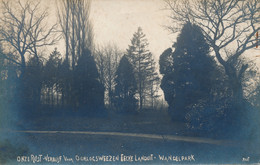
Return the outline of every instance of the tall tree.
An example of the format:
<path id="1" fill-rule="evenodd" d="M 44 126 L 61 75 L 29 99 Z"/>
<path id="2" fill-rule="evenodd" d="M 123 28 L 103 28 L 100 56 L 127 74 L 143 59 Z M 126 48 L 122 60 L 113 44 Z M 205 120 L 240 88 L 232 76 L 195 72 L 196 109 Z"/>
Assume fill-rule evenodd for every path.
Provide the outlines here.
<path id="1" fill-rule="evenodd" d="M 65 60 L 70 60 L 69 64 L 71 65 L 73 70 L 74 70 L 78 60 L 84 50 L 87 49 L 93 51 L 93 39 L 94 37 L 92 24 L 89 18 L 91 5 L 90 0 L 62 0 L 57 4 L 59 9 L 58 12 L 59 24 L 62 31 L 62 34 L 65 41 L 65 46 L 66 50 L 65 55 Z"/>
<path id="2" fill-rule="evenodd" d="M 17 90 L 19 83 L 19 78 L 17 73 L 19 73 L 19 69 L 17 65 L 11 61 L 6 59 L 5 56 L 12 57 L 12 59 L 15 59 L 13 55 L 5 53 L 2 48 L 2 46 L 0 43 L 0 111 L 1 115 L 0 120 L 0 127 L 3 128 L 13 128 L 13 127 L 17 121 L 17 119 L 19 116 L 20 107 L 17 107 L 17 106 L 21 100 L 17 92 Z"/>
<path id="3" fill-rule="evenodd" d="M 152 109 L 154 109 L 155 103 L 160 96 L 158 93 L 160 83 L 160 79 L 158 74 L 156 70 L 156 64 L 152 59 L 150 63 L 147 68 L 148 74 L 147 78 L 147 82 L 146 87 L 147 85 L 147 90 L 145 94 L 146 95 L 145 100 L 145 105 L 151 108 Z"/>
<path id="4" fill-rule="evenodd" d="M 30 1 L 28 0 L 23 3 L 19 0 L 15 3 L 10 1 L 2 1 L 1 7 L 2 9 L 2 16 L 0 19 L 0 40 L 5 42 L 9 45 L 12 50 L 20 56 L 19 60 L 13 59 L 6 55 L 5 58 L 19 65 L 21 69 L 20 68 L 21 73 L 20 77 L 22 77 L 24 73 L 26 65 L 26 55 L 34 54 L 37 59 L 38 57 L 37 49 L 44 46 L 49 45 L 53 45 L 58 38 L 54 34 L 57 25 L 47 26 L 45 21 L 48 15 L 47 10 L 40 10 L 40 1 Z M 46 27 L 51 27 L 47 29 Z"/>
<path id="5" fill-rule="evenodd" d="M 217 68 L 216 62 L 209 55 L 209 46 L 205 40 L 203 35 L 199 27 L 190 23 L 186 23 L 183 27 L 175 45 L 175 49 L 172 54 L 170 49 L 165 51 L 162 55 L 160 61 L 161 67 L 160 71 L 164 76 L 161 86 L 165 93 L 165 97 L 169 105 L 170 113 L 174 119 L 185 120 L 185 116 L 191 107 L 194 105 L 204 101 L 209 102 L 213 100 L 213 87 L 216 81 L 217 77 L 214 77 L 216 72 Z M 166 61 L 168 60 L 174 60 L 172 61 Z"/>
<path id="6" fill-rule="evenodd" d="M 104 106 L 104 87 L 101 83 L 99 79 L 99 75 L 94 58 L 91 54 L 90 50 L 86 49 L 87 50 L 84 50 L 82 55 L 79 59 L 78 63 L 74 72 L 75 75 L 78 75 L 75 77 L 75 84 L 76 84 L 72 90 L 72 91 L 76 93 L 74 94 L 76 105 L 81 109 L 86 110 L 88 111 L 84 113 L 95 113 L 99 110 L 103 110 Z"/>
<path id="7" fill-rule="evenodd" d="M 137 101 L 135 97 L 137 87 L 134 74 L 134 70 L 131 64 L 128 60 L 126 56 L 124 55 L 121 59 L 118 67 L 116 72 L 116 76 L 115 83 L 116 81 L 115 92 L 114 94 L 116 96 L 113 98 L 115 106 L 119 111 L 124 112 L 133 112 L 136 110 L 137 106 Z"/>
<path id="8" fill-rule="evenodd" d="M 258 0 L 249 0 L 245 1 L 237 0 L 203 0 L 191 1 L 165 0 L 172 12 L 171 18 L 176 24 L 190 21 L 200 26 L 207 41 L 215 54 L 218 61 L 224 68 L 229 80 L 230 86 L 232 90 L 232 96 L 237 105 L 240 106 L 243 98 L 242 79 L 246 70 L 248 69 L 248 64 L 243 64 L 238 68 L 233 65 L 233 62 L 238 60 L 243 53 L 255 47 L 260 40 L 259 38 L 255 37 L 256 33 L 260 30 L 259 24 L 260 20 L 260 6 Z M 226 50 L 232 50 L 232 54 L 226 58 Z M 177 30 L 176 26 L 170 27 L 173 32 Z"/>
<path id="9" fill-rule="evenodd" d="M 37 107 L 40 105 L 41 91 L 42 88 L 43 64 L 42 60 L 35 56 L 32 56 L 28 61 L 27 66 L 25 70 L 23 84 L 24 82 L 24 89 L 22 93 L 23 99 L 20 99 L 23 101 L 22 105 L 25 106 L 26 109 L 29 108 L 29 110 L 33 110 L 33 108 Z M 26 111 L 29 112 L 31 111 Z"/>
<path id="10" fill-rule="evenodd" d="M 113 92 L 115 88 L 115 83 L 116 71 L 119 64 L 119 61 L 123 53 L 122 53 L 116 45 L 114 45 L 108 44 L 110 45 L 105 45 L 107 46 L 97 48 L 95 52 L 95 60 L 97 61 L 97 65 L 100 75 L 100 79 L 102 83 L 105 87 L 106 89 L 105 102 L 109 104 L 108 105 L 110 108 L 112 106 Z"/>
<path id="11" fill-rule="evenodd" d="M 70 105 L 72 104 L 71 101 L 73 96 L 71 95 L 72 85 L 73 76 L 72 72 L 73 72 L 70 68 L 70 66 L 68 60 L 67 61 L 65 57 L 65 59 L 58 68 L 58 73 L 59 85 L 61 92 L 61 105 L 65 107 Z"/>
<path id="12" fill-rule="evenodd" d="M 169 106 L 169 109 L 171 109 L 171 105 L 173 105 L 174 96 L 174 92 L 173 73 L 173 63 L 172 48 L 167 48 L 161 55 L 159 61 L 160 68 L 160 72 L 163 76 L 162 81 L 161 79 L 161 84 L 160 86 L 164 93 L 164 97 Z"/>
<path id="13" fill-rule="evenodd" d="M 79 98 L 76 93 L 81 95 L 78 90 L 78 86 L 77 81 L 81 82 L 79 76 L 79 68 L 85 69 L 81 61 L 89 58 L 92 59 L 92 55 L 86 56 L 86 50 L 94 51 L 93 40 L 94 37 L 92 24 L 89 18 L 91 5 L 90 0 L 61 0 L 57 2 L 58 12 L 58 19 L 62 34 L 65 41 L 65 59 L 61 67 L 66 73 L 62 73 L 62 101 L 67 104 L 71 104 L 74 107 L 78 106 L 75 104 L 82 104 L 78 102 Z M 96 65 L 94 60 L 89 62 Z M 81 57 L 84 55 L 86 57 Z"/>
<path id="14" fill-rule="evenodd" d="M 156 85 L 155 81 L 158 81 L 158 75 L 155 69 L 155 63 L 153 59 L 152 54 L 148 49 L 148 42 L 145 35 L 142 30 L 140 26 L 137 31 L 138 32 L 135 32 L 132 39 L 131 40 L 131 44 L 127 50 L 127 56 L 129 59 L 134 68 L 135 76 L 137 83 L 138 92 L 139 106 L 140 109 L 143 109 L 143 105 L 148 95 L 148 93 L 153 93 L 158 89 L 153 87 Z M 152 88 L 152 92 L 150 91 Z"/>
<path id="15" fill-rule="evenodd" d="M 61 80 L 59 74 L 59 68 L 61 64 L 61 55 L 59 51 L 58 51 L 56 47 L 53 52 L 50 55 L 46 63 L 43 68 L 43 77 L 42 94 L 43 98 L 42 102 L 43 102 L 46 104 L 53 106 L 54 104 L 58 104 L 60 98 L 58 98 L 58 94 L 61 93 Z"/>

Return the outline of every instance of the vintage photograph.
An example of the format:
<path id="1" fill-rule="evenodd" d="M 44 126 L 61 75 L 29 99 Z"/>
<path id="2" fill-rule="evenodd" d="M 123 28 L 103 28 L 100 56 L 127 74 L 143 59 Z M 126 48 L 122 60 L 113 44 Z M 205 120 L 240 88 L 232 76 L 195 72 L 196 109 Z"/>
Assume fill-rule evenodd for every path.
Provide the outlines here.
<path id="1" fill-rule="evenodd" d="M 0 165 L 63 164 L 256 164 L 260 163 L 260 0 L 255 0 L 0 0 Z"/>

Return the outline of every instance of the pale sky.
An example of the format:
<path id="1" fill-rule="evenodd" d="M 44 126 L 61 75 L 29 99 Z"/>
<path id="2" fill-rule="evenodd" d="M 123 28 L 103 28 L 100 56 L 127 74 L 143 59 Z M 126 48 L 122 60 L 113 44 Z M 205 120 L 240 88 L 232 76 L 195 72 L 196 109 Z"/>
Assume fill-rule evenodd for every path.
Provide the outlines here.
<path id="1" fill-rule="evenodd" d="M 133 35 L 137 30 L 138 26 L 142 27 L 143 31 L 147 38 L 149 43 L 149 49 L 153 54 L 156 61 L 160 58 L 159 57 L 163 51 L 171 46 L 176 40 L 177 34 L 172 34 L 164 27 L 171 24 L 169 17 L 171 13 L 169 10 L 164 10 L 166 3 L 162 0 L 92 0 L 90 17 L 94 26 L 94 40 L 95 44 L 103 46 L 110 43 L 118 46 L 122 51 L 126 51 Z M 56 19 L 57 11 L 56 0 L 42 0 L 43 7 L 49 7 L 50 11 L 50 18 L 47 20 L 51 23 L 55 23 Z M 255 61 L 260 69 L 260 43 L 259 44 L 259 48 L 247 51 L 244 55 Z M 65 53 L 64 46 L 65 43 L 62 39 L 59 44 L 53 47 L 58 47 L 59 51 L 63 54 Z M 48 50 L 44 53 L 48 54 L 54 49 L 49 47 Z"/>
<path id="2" fill-rule="evenodd" d="M 143 29 L 144 35 L 145 33 L 149 43 L 149 49 L 153 54 L 156 60 L 158 60 L 160 55 L 165 49 L 169 48 L 176 39 L 175 35 L 171 34 L 164 26 L 169 25 L 170 20 L 169 19 L 170 12 L 165 10 L 164 9 L 165 4 L 163 0 L 92 0 L 91 5 L 91 9 L 90 18 L 93 24 L 94 28 L 94 41 L 96 45 L 104 46 L 108 44 L 114 44 L 118 46 L 120 50 L 125 51 L 131 43 L 130 41 L 133 35 L 137 30 L 139 26 Z M 56 15 L 57 6 L 54 0 L 47 0 L 49 1 L 44 1 L 43 6 L 49 7 L 51 16 L 50 21 L 54 23 Z M 60 52 L 65 53 L 63 46 L 61 46 L 65 44 L 62 39 L 59 44 L 58 48 Z"/>
<path id="3" fill-rule="evenodd" d="M 175 38 L 170 32 L 165 29 L 165 25 L 169 24 L 169 11 L 163 10 L 165 3 L 161 0 L 93 0 L 92 3 L 91 14 L 91 18 L 93 22 L 94 26 L 95 36 L 96 42 L 102 45 L 110 42 L 115 44 L 123 50 L 127 49 L 134 32 L 136 32 L 138 27 L 142 27 L 143 31 L 147 38 L 149 43 L 149 48 L 156 58 L 158 59 L 161 53 L 166 49 L 171 46 Z"/>
<path id="4" fill-rule="evenodd" d="M 94 26 L 94 32 L 95 36 L 94 40 L 95 44 L 100 45 L 105 45 L 111 43 L 117 45 L 122 51 L 126 51 L 133 35 L 137 30 L 138 26 L 142 27 L 143 31 L 147 38 L 149 43 L 149 49 L 153 54 L 156 61 L 160 58 L 159 57 L 163 51 L 171 46 L 176 40 L 177 34 L 172 34 L 164 27 L 171 24 L 169 17 L 171 13 L 169 10 L 165 10 L 165 2 L 162 0 L 92 0 L 90 17 Z M 245 53 L 245 56 L 249 57 L 255 61 L 260 69 L 260 48 L 254 49 Z"/>

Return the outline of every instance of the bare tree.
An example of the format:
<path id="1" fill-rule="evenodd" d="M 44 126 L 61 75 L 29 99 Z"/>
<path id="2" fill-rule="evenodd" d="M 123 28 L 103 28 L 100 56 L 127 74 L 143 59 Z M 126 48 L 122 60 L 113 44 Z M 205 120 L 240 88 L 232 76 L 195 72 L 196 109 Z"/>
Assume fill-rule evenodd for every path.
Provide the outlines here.
<path id="1" fill-rule="evenodd" d="M 58 20 L 62 35 L 65 42 L 65 46 L 66 50 L 65 55 L 65 60 L 63 63 L 63 70 L 66 70 L 67 73 L 71 73 L 71 78 L 67 79 L 68 76 L 62 71 L 64 82 L 64 88 L 62 96 L 62 100 L 68 100 L 65 102 L 69 102 L 75 104 L 76 100 L 72 100 L 77 98 L 71 94 L 77 87 L 76 80 L 78 75 L 75 70 L 77 67 L 79 60 L 82 56 L 82 52 L 86 52 L 88 48 L 91 52 L 93 49 L 93 37 L 94 39 L 93 31 L 93 27 L 91 22 L 89 18 L 91 5 L 90 0 L 57 0 L 57 5 L 58 11 L 57 9 Z"/>
<path id="2" fill-rule="evenodd" d="M 69 25 L 70 9 L 70 5 L 69 0 L 64 0 L 63 2 L 62 0 L 60 4 L 58 4 L 62 9 L 58 10 L 59 23 L 62 31 L 63 36 L 65 40 L 65 45 L 66 49 L 65 56 L 66 59 L 64 60 L 68 61 L 69 54 L 68 56 L 69 50 L 69 31 L 70 33 Z"/>
<path id="3" fill-rule="evenodd" d="M 115 87 L 115 83 L 116 71 L 119 64 L 119 62 L 123 54 L 116 45 L 109 44 L 105 46 L 97 48 L 95 52 L 95 58 L 100 75 L 100 79 L 102 83 L 105 87 L 107 95 L 106 94 L 106 98 L 105 98 L 109 106 L 111 106 L 111 101 L 113 96 L 113 92 Z"/>
<path id="4" fill-rule="evenodd" d="M 15 53 L 19 54 L 19 60 L 16 60 L 7 56 L 5 58 L 21 66 L 21 78 L 24 72 L 26 65 L 26 56 L 31 54 L 38 58 L 37 49 L 48 45 L 53 45 L 58 38 L 54 35 L 56 27 L 56 24 L 52 25 L 49 29 L 45 21 L 49 13 L 45 10 L 41 12 L 40 7 L 40 1 L 30 1 L 28 0 L 23 3 L 20 0 L 16 3 L 8 1 L 2 1 L 1 7 L 2 15 L 0 19 L 0 33 L 1 41 L 5 42 L 13 48 Z"/>
<path id="5" fill-rule="evenodd" d="M 67 62 L 70 58 L 72 67 L 74 69 L 78 59 L 81 55 L 85 48 L 86 49 L 93 50 L 93 40 L 94 36 L 93 31 L 93 27 L 91 22 L 89 18 L 90 12 L 90 7 L 91 5 L 90 0 L 61 0 L 57 3 L 58 9 L 58 15 L 59 23 L 65 41 L 66 53 L 65 53 Z"/>
<path id="6" fill-rule="evenodd" d="M 193 1 L 185 0 L 165 0 L 169 8 L 172 12 L 171 18 L 173 22 L 178 23 L 191 22 L 200 26 L 218 61 L 224 68 L 230 82 L 234 97 L 239 98 L 243 97 L 242 82 L 242 78 L 249 65 L 243 63 L 239 68 L 233 65 L 235 60 L 236 62 L 244 52 L 255 47 L 259 41 L 255 36 L 256 32 L 260 30 L 259 24 L 260 18 L 260 9 L 259 0 L 246 0 L 248 1 L 240 0 L 197 0 Z M 174 32 L 179 28 L 175 25 L 168 28 Z M 228 57 L 226 55 L 227 50 L 232 52 L 232 55 Z"/>

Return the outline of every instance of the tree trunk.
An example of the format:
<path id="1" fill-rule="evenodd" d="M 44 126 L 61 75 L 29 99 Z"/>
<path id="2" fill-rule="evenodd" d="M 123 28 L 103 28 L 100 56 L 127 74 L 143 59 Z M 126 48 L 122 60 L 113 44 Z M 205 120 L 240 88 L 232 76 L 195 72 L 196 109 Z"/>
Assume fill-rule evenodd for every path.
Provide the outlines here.
<path id="1" fill-rule="evenodd" d="M 141 91 L 141 87 L 139 86 L 140 87 L 139 92 L 140 101 L 139 99 L 140 106 L 140 110 L 144 109 L 143 108 L 143 96 Z"/>
<path id="2" fill-rule="evenodd" d="M 72 37 L 71 41 L 72 51 L 71 56 L 72 54 L 72 70 L 75 70 L 75 57 L 76 59 L 75 55 L 76 57 L 75 48 L 75 43 L 76 45 L 75 36 L 75 22 L 76 24 L 75 19 L 75 5 L 73 2 L 72 6 L 73 5 L 71 10 L 73 11 L 71 11 L 72 15 Z"/>
<path id="3" fill-rule="evenodd" d="M 232 91 L 232 95 L 235 102 L 236 100 L 240 104 L 243 99 L 243 94 L 242 83 L 241 76 L 240 78 L 237 74 L 236 68 L 234 68 L 234 67 L 227 64 L 223 67 L 225 67 L 225 71 L 228 77 L 230 87 Z"/>
<path id="4" fill-rule="evenodd" d="M 21 71 L 20 78 L 23 82 L 24 71 L 25 73 L 26 64 L 24 54 L 21 54 Z"/>
<path id="5" fill-rule="evenodd" d="M 219 50 L 217 46 L 213 47 L 216 54 L 217 59 L 224 68 L 225 70 L 226 75 L 228 76 L 229 84 L 232 91 L 232 95 L 234 100 L 237 100 L 237 102 L 241 102 L 239 101 L 243 100 L 243 93 L 241 76 L 244 72 L 247 69 L 242 67 L 239 72 L 239 74 L 237 74 L 237 69 L 233 66 L 230 64 L 227 63 L 229 62 L 224 61 L 219 52 Z"/>

